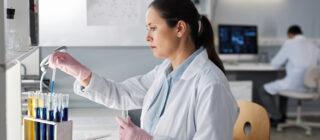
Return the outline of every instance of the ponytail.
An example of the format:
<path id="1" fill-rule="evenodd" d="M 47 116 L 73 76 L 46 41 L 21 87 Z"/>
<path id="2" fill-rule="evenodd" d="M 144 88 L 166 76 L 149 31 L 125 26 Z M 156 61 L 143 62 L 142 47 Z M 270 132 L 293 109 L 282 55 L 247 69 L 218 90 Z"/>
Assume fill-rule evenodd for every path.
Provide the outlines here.
<path id="1" fill-rule="evenodd" d="M 218 66 L 223 73 L 226 74 L 223 64 L 221 60 L 217 54 L 217 53 L 214 46 L 214 39 L 213 30 L 210 21 L 204 16 L 200 16 L 200 30 L 198 33 L 198 39 L 194 42 L 196 42 L 197 46 L 204 46 L 207 51 L 208 55 L 208 57 L 214 64 Z"/>

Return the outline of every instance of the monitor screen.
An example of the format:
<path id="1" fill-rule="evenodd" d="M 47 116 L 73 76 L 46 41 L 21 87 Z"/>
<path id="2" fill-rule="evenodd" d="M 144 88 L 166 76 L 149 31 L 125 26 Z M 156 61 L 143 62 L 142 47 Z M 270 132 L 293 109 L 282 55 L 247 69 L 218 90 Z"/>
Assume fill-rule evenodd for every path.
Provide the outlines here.
<path id="1" fill-rule="evenodd" d="M 219 53 L 222 54 L 257 54 L 258 52 L 257 37 L 257 26 L 239 25 L 219 25 L 218 29 L 219 31 Z"/>

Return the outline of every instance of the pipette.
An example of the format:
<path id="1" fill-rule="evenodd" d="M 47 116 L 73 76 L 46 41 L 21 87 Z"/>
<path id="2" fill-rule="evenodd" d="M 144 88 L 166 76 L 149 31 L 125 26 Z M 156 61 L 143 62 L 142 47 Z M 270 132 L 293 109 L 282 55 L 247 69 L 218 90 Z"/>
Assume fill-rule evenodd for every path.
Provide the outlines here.
<path id="1" fill-rule="evenodd" d="M 52 76 L 51 91 L 51 94 L 55 93 L 54 92 L 55 76 L 56 78 L 55 74 L 56 76 L 56 70 L 54 67 L 53 71 Z"/>

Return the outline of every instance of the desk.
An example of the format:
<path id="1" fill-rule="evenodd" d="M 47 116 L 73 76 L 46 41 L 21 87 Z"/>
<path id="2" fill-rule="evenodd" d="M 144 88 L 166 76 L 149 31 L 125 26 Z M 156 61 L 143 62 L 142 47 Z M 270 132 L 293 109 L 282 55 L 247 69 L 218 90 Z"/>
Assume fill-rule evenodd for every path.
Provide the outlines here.
<path id="1" fill-rule="evenodd" d="M 248 101 L 252 101 L 252 81 L 231 81 L 229 82 L 230 88 L 230 89 L 233 95 L 236 100 Z"/>
<path id="2" fill-rule="evenodd" d="M 121 116 L 121 112 L 116 110 L 112 110 L 107 108 L 82 108 L 80 109 L 70 109 L 69 114 L 69 119 L 74 121 L 73 122 L 73 139 L 76 140 L 117 140 L 118 138 L 118 128 L 119 126 L 115 119 L 116 116 Z"/>
<path id="3" fill-rule="evenodd" d="M 282 78 L 285 76 L 285 69 L 283 68 L 279 69 L 273 68 L 270 64 L 266 63 L 251 63 L 245 62 L 247 63 L 240 63 L 236 64 L 224 63 L 225 68 L 227 77 L 229 81 L 252 81 L 252 101 L 258 103 L 262 103 L 259 99 L 258 94 L 262 89 L 263 84 L 264 84 L 271 81 Z"/>
<path id="4" fill-rule="evenodd" d="M 251 63 L 248 62 L 244 63 L 240 63 L 234 64 L 228 63 L 224 63 L 224 68 L 225 66 L 226 71 L 282 71 L 285 69 L 277 69 L 272 66 L 268 63 Z"/>

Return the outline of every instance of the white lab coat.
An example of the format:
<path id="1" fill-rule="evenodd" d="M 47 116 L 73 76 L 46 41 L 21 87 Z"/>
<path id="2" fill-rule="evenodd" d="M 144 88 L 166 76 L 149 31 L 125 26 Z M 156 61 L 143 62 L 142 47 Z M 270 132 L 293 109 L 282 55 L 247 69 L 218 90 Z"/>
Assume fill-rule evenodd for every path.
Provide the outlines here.
<path id="1" fill-rule="evenodd" d="M 302 91 L 306 90 L 304 83 L 304 77 L 307 69 L 318 64 L 320 55 L 319 48 L 309 41 L 302 35 L 297 35 L 292 39 L 287 40 L 276 55 L 272 60 L 271 63 L 274 67 L 279 68 L 285 65 L 286 72 L 286 76 L 282 79 L 267 83 L 264 86 L 265 89 L 269 94 L 274 95 L 283 90 L 289 90 Z"/>
<path id="2" fill-rule="evenodd" d="M 173 84 L 167 102 L 166 108 L 157 125 L 154 131 L 154 139 L 177 140 L 233 140 L 233 127 L 238 115 L 239 110 L 236 102 L 230 90 L 228 82 L 225 76 L 220 69 L 209 60 L 205 49 L 192 61 L 181 77 L 181 79 Z M 121 83 L 117 83 L 113 81 L 105 79 L 93 73 L 92 78 L 89 84 L 85 89 L 81 89 L 80 83 L 76 81 L 74 85 L 75 93 L 111 108 L 120 109 L 121 105 L 121 96 L 129 96 L 131 100 L 128 107 L 129 109 L 142 108 L 141 120 L 142 126 L 145 114 L 156 94 L 158 94 L 165 77 L 164 70 L 170 63 L 166 60 L 147 74 L 128 79 Z"/>

